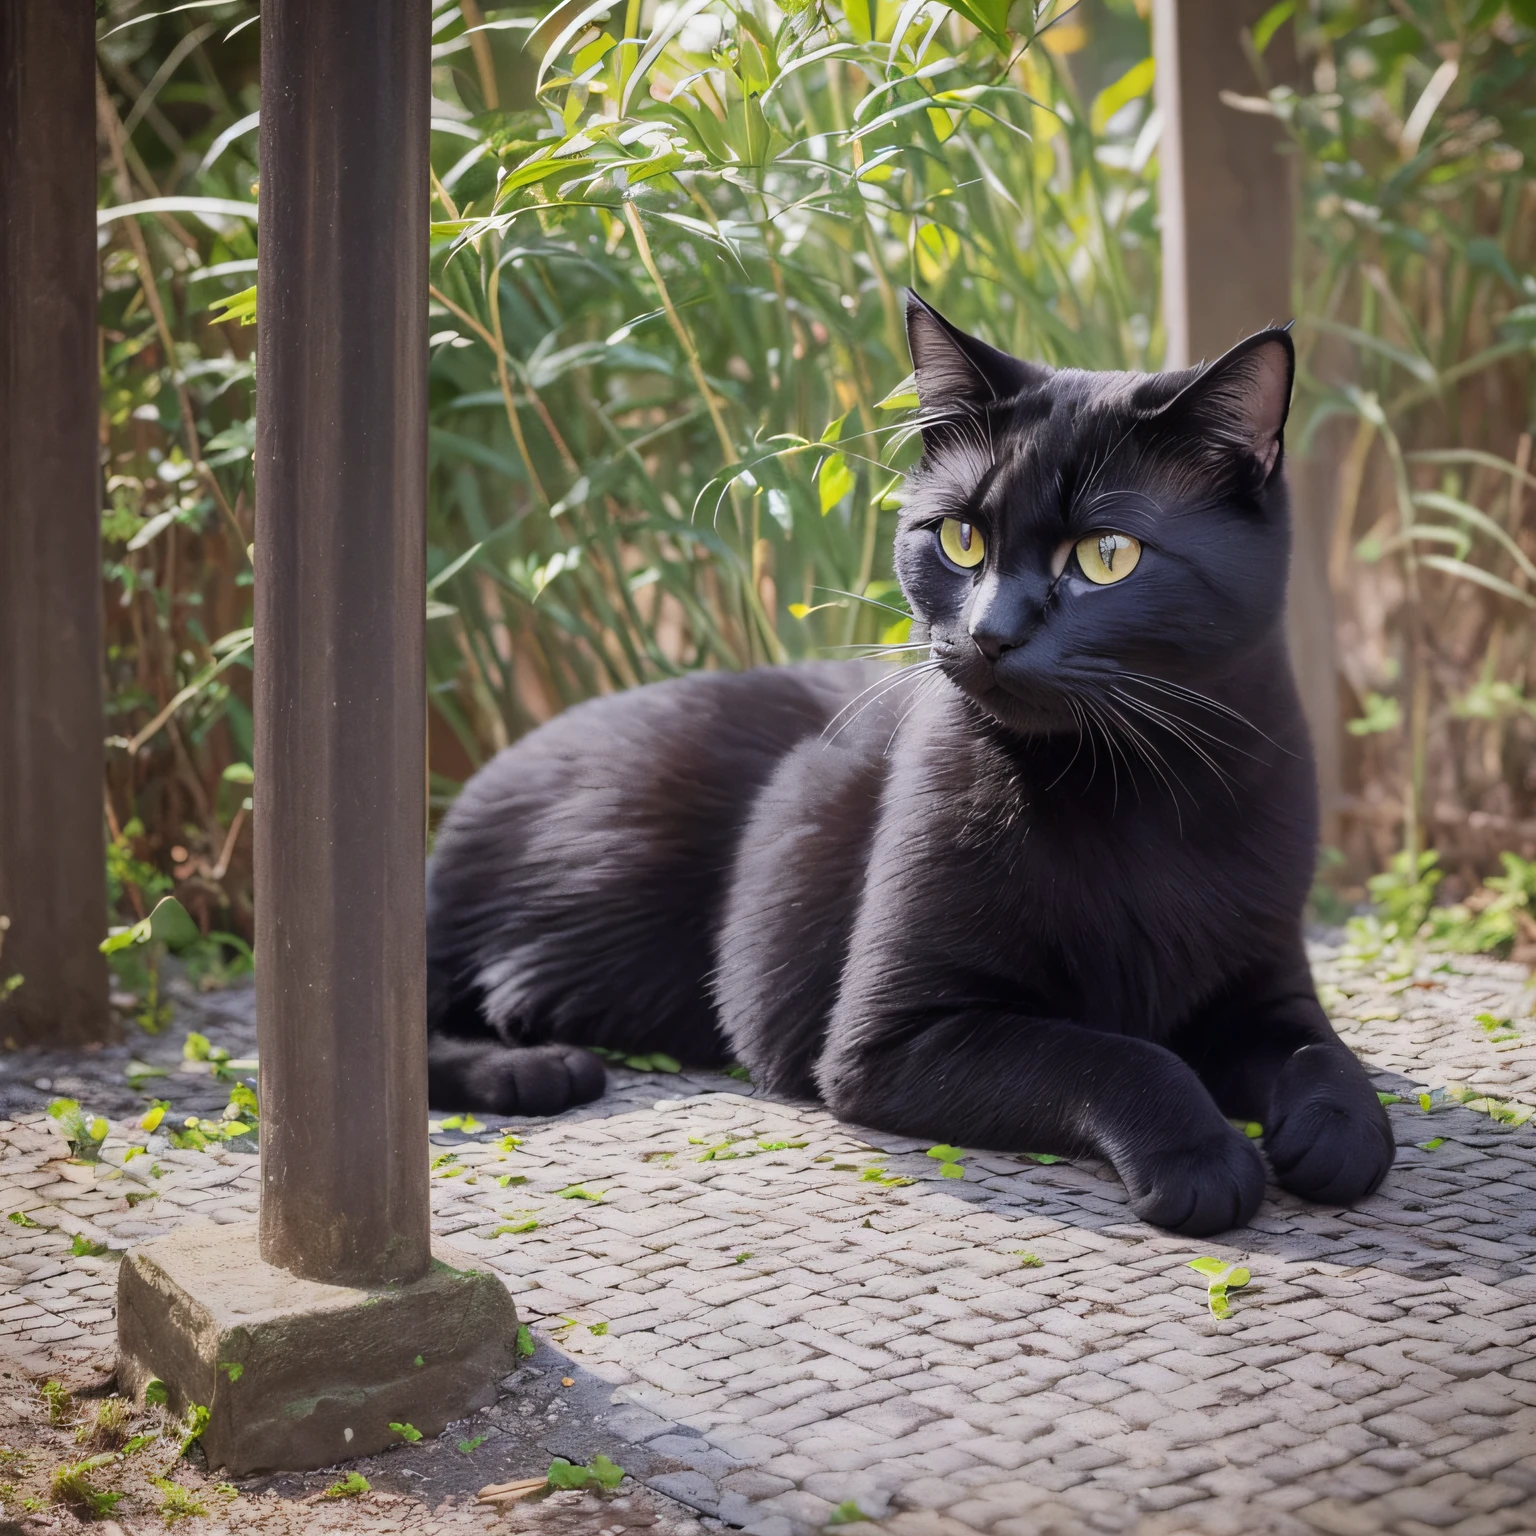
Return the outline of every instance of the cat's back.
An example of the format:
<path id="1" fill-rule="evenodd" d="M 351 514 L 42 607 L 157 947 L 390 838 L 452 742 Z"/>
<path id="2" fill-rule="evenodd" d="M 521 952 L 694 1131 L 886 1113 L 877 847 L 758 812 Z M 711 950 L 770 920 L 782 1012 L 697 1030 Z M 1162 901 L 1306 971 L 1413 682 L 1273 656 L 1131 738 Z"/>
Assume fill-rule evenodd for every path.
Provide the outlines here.
<path id="1" fill-rule="evenodd" d="M 658 1048 L 703 1059 L 720 1054 L 704 980 L 713 962 L 714 929 L 739 837 L 758 793 L 786 752 L 822 731 L 884 669 L 863 663 L 808 663 L 730 673 L 701 673 L 583 702 L 502 752 L 470 780 L 439 831 L 429 874 L 428 941 L 433 1026 L 448 1029 L 481 1019 L 505 1038 L 551 1038 L 643 1050 L 649 1032 Z"/>

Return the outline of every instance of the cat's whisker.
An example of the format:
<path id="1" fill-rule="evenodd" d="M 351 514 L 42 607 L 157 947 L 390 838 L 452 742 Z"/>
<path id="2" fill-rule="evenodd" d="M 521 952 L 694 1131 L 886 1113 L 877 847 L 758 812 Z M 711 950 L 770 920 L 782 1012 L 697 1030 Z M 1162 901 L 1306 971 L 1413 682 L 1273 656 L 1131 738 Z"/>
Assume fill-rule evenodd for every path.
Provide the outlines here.
<path id="1" fill-rule="evenodd" d="M 1199 805 L 1183 779 L 1150 740 L 1117 710 L 1107 705 L 1123 728 L 1131 737 L 1144 761 L 1159 778 L 1168 792 L 1174 811 L 1179 834 L 1182 839 L 1182 816 L 1174 783 L 1188 795 L 1194 805 Z"/>
<path id="2" fill-rule="evenodd" d="M 907 707 L 898 719 L 883 751 L 882 756 L 888 756 L 902 725 L 921 700 L 925 684 L 933 679 L 935 673 L 929 672 L 919 680 L 917 687 L 913 691 L 913 696 Z"/>
<path id="3" fill-rule="evenodd" d="M 1251 720 L 1232 707 L 1203 693 L 1172 681 L 1122 669 L 1118 675 L 1126 679 L 1134 680 L 1224 715 L 1245 726 L 1281 750 L 1286 751 Z"/>
<path id="4" fill-rule="evenodd" d="M 1115 765 L 1115 756 L 1116 746 L 1113 735 L 1100 712 L 1098 704 L 1093 700 L 1085 696 L 1082 701 L 1092 720 L 1097 723 L 1106 743 L 1106 753 L 1111 770 L 1113 790 L 1111 816 L 1118 810 L 1118 772 Z"/>
<path id="5" fill-rule="evenodd" d="M 1223 736 L 1208 730 L 1174 711 L 1150 703 L 1112 686 L 1110 691 L 1127 703 L 1134 702 L 1138 709 L 1150 720 L 1154 719 L 1176 734 L 1188 731 L 1196 734 L 1215 745 L 1255 761 L 1260 761 L 1256 756 Z"/>
<path id="6" fill-rule="evenodd" d="M 1056 777 L 1045 788 L 1046 793 L 1053 789 L 1069 773 L 1081 754 L 1084 732 L 1084 722 L 1076 700 L 1067 694 L 1065 701 L 1072 712 L 1077 726 L 1077 740 L 1072 757 Z"/>
<path id="7" fill-rule="evenodd" d="M 1139 701 L 1117 690 L 1111 689 L 1115 696 L 1153 725 L 1159 725 L 1202 761 L 1216 776 L 1233 800 L 1237 804 L 1234 782 L 1231 777 L 1195 739 L 1170 718 L 1155 719 L 1143 701 Z"/>
<path id="8" fill-rule="evenodd" d="M 892 677 L 879 679 L 864 690 L 839 711 L 838 715 L 846 714 L 853 705 L 864 699 L 861 706 L 852 713 L 828 737 L 827 730 L 839 716 L 834 716 L 822 733 L 823 744 L 828 746 L 871 707 L 878 703 L 902 683 L 911 681 L 939 667 L 937 659 L 898 669 Z M 871 697 L 865 698 L 876 688 L 881 689 Z"/>

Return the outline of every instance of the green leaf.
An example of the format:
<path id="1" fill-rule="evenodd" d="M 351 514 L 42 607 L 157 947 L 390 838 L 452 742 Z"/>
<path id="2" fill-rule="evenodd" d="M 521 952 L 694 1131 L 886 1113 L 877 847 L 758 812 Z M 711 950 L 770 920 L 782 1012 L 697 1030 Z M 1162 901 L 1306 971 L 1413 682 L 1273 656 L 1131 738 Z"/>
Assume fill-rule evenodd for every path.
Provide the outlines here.
<path id="1" fill-rule="evenodd" d="M 590 1471 L 593 1478 L 603 1489 L 610 1490 L 616 1489 L 626 1475 L 623 1468 L 618 1466 L 603 1454 L 599 1453 L 592 1457 Z"/>
<path id="2" fill-rule="evenodd" d="M 1042 1268 L 1044 1261 L 1031 1252 L 1026 1250 L 1013 1250 L 1013 1255 L 1020 1257 L 1022 1268 Z"/>
<path id="3" fill-rule="evenodd" d="M 18 1210 L 9 1213 L 7 1220 L 14 1225 L 24 1228 L 39 1230 L 46 1230 L 41 1223 L 37 1222 L 23 1211 Z"/>
<path id="4" fill-rule="evenodd" d="M 494 1229 L 491 1235 L 494 1238 L 506 1235 L 516 1235 L 535 1230 L 539 1225 L 537 1218 L 529 1218 L 518 1222 L 502 1224 Z"/>
<path id="5" fill-rule="evenodd" d="M 910 374 L 885 397 L 875 403 L 875 408 L 879 410 L 893 410 L 915 408 L 921 403 L 917 392 L 915 374 Z"/>
<path id="6" fill-rule="evenodd" d="M 572 1490 L 584 1488 L 588 1483 L 590 1475 L 586 1467 L 573 1464 L 563 1458 L 556 1457 L 551 1463 L 546 1477 L 551 1487 L 560 1490 Z"/>
<path id="7" fill-rule="evenodd" d="M 408 1443 L 413 1444 L 423 1439 L 422 1433 L 409 1423 L 390 1422 L 388 1428 L 398 1435 Z"/>
<path id="8" fill-rule="evenodd" d="M 183 1044 L 183 1057 L 187 1062 L 204 1062 L 210 1059 L 212 1047 L 211 1043 L 205 1035 L 194 1031 L 188 1034 Z"/>
<path id="9" fill-rule="evenodd" d="M 148 918 L 149 936 L 153 941 L 165 943 L 172 952 L 177 952 L 201 941 L 203 936 L 197 925 L 185 908 L 173 896 L 165 896 L 155 907 Z"/>
<path id="10" fill-rule="evenodd" d="M 361 1473 L 353 1471 L 344 1478 L 330 1485 L 321 1497 L 328 1500 L 335 1500 L 355 1497 L 371 1491 L 371 1485 Z"/>
<path id="11" fill-rule="evenodd" d="M 244 1365 L 238 1362 L 218 1362 L 218 1369 L 225 1372 L 231 1384 L 238 1382 L 244 1371 Z"/>
<path id="12" fill-rule="evenodd" d="M 818 468 L 816 476 L 819 494 L 821 514 L 825 518 L 856 485 L 856 476 L 841 453 L 835 453 L 826 457 Z"/>
<path id="13" fill-rule="evenodd" d="M 576 1199 L 593 1202 L 600 1202 L 604 1196 L 604 1191 L 592 1191 L 578 1184 L 558 1192 L 558 1197 L 564 1199 Z"/>
<path id="14" fill-rule="evenodd" d="M 1254 23 L 1251 35 L 1255 52 L 1262 56 L 1278 30 L 1295 12 L 1297 0 L 1281 0 L 1272 6 Z"/>
<path id="15" fill-rule="evenodd" d="M 1152 89 L 1155 73 L 1155 60 L 1151 57 L 1147 57 L 1127 70 L 1121 77 L 1098 94 L 1091 107 L 1090 118 L 1091 129 L 1095 136 L 1102 135 L 1110 119 L 1130 102 L 1144 96 Z"/>
<path id="16" fill-rule="evenodd" d="M 462 1440 L 457 1443 L 457 1448 L 461 1454 L 470 1455 L 490 1438 L 485 1432 L 472 1438 Z"/>
<path id="17" fill-rule="evenodd" d="M 213 311 L 224 310 L 215 316 L 213 323 L 219 324 L 237 320 L 243 326 L 255 325 L 257 321 L 257 287 L 253 285 L 232 295 L 215 300 L 209 307 Z"/>
<path id="18" fill-rule="evenodd" d="M 1402 1102 L 1401 1096 L 1395 1094 L 1378 1091 L 1377 1096 L 1379 1103 L 1384 1106 Z"/>
<path id="19" fill-rule="evenodd" d="M 1043 1165 L 1052 1165 L 1062 1160 L 1058 1155 L 1042 1153 L 1027 1153 L 1026 1156 L 1037 1163 Z"/>
<path id="20" fill-rule="evenodd" d="M 160 1378 L 150 1378 L 144 1389 L 144 1401 L 146 1406 L 162 1406 L 168 1403 L 168 1390 L 165 1383 Z"/>
<path id="21" fill-rule="evenodd" d="M 1218 1277 L 1226 1273 L 1229 1266 L 1227 1262 L 1212 1257 L 1202 1257 L 1188 1263 L 1189 1267 L 1204 1275 Z"/>
<path id="22" fill-rule="evenodd" d="M 535 1355 L 536 1347 L 530 1329 L 526 1324 L 519 1324 L 516 1339 L 516 1352 L 519 1357 L 527 1358 Z"/>
<path id="23" fill-rule="evenodd" d="M 856 1500 L 850 1499 L 844 1501 L 831 1510 L 824 1524 L 830 1526 L 862 1522 L 869 1518 L 860 1507 Z"/>
<path id="24" fill-rule="evenodd" d="M 80 1234 L 75 1234 L 72 1240 L 71 1252 L 74 1257 L 96 1257 L 106 1254 L 109 1250 L 107 1244 L 93 1241 Z"/>
<path id="25" fill-rule="evenodd" d="M 184 1457 L 190 1448 L 202 1435 L 206 1429 L 211 1417 L 210 1409 L 202 1404 L 190 1403 L 188 1408 L 184 1426 L 184 1434 L 180 1449 L 179 1455 Z"/>
<path id="26" fill-rule="evenodd" d="M 735 1256 L 733 1262 L 739 1266 L 747 1262 L 754 1256 L 750 1251 L 745 1251 Z"/>
<path id="27" fill-rule="evenodd" d="M 1246 1137 L 1250 1139 L 1259 1139 L 1263 1136 L 1264 1132 L 1262 1124 L 1250 1121 L 1243 1126 L 1243 1130 Z"/>
<path id="28" fill-rule="evenodd" d="M 254 781 L 254 771 L 251 765 L 243 762 L 236 762 L 228 765 L 221 774 L 222 781 L 250 786 Z"/>
<path id="29" fill-rule="evenodd" d="M 738 1080 L 751 1084 L 752 1080 L 747 1068 L 739 1064 L 734 1064 L 724 1069 L 724 1074 Z"/>
<path id="30" fill-rule="evenodd" d="M 413 1360 L 413 1366 L 416 1368 L 422 1368 L 425 1364 L 424 1356 L 418 1354 Z"/>
<path id="31" fill-rule="evenodd" d="M 947 1163 L 952 1163 L 961 1160 L 966 1154 L 964 1149 L 944 1144 L 940 1144 L 927 1149 L 926 1156 Z"/>
<path id="32" fill-rule="evenodd" d="M 965 1175 L 964 1167 L 958 1163 L 951 1162 L 942 1164 L 939 1171 L 942 1178 L 949 1179 L 963 1179 Z"/>
<path id="33" fill-rule="evenodd" d="M 1347 722 L 1347 729 L 1352 735 L 1361 736 L 1384 733 L 1396 729 L 1402 722 L 1402 709 L 1397 699 L 1368 691 L 1365 700 L 1365 712 L 1362 716 Z"/>
<path id="34" fill-rule="evenodd" d="M 1435 1137 L 1423 1143 L 1416 1144 L 1422 1149 L 1428 1151 L 1433 1151 L 1444 1144 L 1444 1138 L 1439 1137 Z"/>

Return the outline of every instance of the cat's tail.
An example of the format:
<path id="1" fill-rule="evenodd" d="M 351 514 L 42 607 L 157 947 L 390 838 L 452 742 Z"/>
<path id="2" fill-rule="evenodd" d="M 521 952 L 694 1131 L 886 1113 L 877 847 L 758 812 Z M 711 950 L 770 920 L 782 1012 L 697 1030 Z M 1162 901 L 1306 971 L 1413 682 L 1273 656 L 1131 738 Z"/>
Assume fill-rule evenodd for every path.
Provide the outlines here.
<path id="1" fill-rule="evenodd" d="M 434 1109 L 477 1111 L 490 1114 L 541 1116 L 554 1114 L 601 1097 L 607 1083 L 604 1067 L 594 1054 L 579 1047 L 556 1043 L 510 1047 L 490 1038 L 459 1038 L 432 1030 L 428 1038 L 429 1101 Z"/>

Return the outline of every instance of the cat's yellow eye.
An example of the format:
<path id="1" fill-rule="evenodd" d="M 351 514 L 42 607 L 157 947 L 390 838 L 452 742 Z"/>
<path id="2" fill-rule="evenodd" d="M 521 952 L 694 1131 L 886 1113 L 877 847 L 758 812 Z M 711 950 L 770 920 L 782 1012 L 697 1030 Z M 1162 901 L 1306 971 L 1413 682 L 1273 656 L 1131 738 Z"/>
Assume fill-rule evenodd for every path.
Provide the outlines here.
<path id="1" fill-rule="evenodd" d="M 940 545 L 946 557 L 956 565 L 964 569 L 972 569 L 980 565 L 985 557 L 985 545 L 980 529 L 973 524 L 946 517 L 940 525 L 939 534 Z"/>
<path id="2" fill-rule="evenodd" d="M 1095 584 L 1106 585 L 1121 581 L 1135 569 L 1141 555 L 1141 545 L 1134 537 L 1118 533 L 1108 532 L 1092 534 L 1076 542 L 1075 549 L 1079 565 L 1084 575 Z"/>

